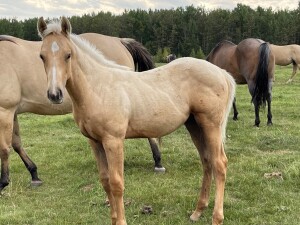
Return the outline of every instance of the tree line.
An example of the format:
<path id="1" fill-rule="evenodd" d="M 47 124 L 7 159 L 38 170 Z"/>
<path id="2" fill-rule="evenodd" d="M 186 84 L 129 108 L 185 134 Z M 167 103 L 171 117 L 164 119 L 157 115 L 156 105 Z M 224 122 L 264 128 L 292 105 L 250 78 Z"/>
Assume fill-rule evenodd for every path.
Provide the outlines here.
<path id="1" fill-rule="evenodd" d="M 156 61 L 160 61 L 164 60 L 166 55 L 173 53 L 179 56 L 190 56 L 200 58 L 204 58 L 218 42 L 225 39 L 233 42 L 237 44 L 242 40 L 249 37 L 258 38 L 274 44 L 283 45 L 295 43 L 300 44 L 300 1 L 297 9 L 291 10 L 284 9 L 275 11 L 271 8 L 265 8 L 259 7 L 253 9 L 246 5 L 242 4 L 238 4 L 233 10 L 221 9 L 208 10 L 203 7 L 188 6 L 186 7 L 179 7 L 175 9 L 145 10 L 138 9 L 134 10 L 126 10 L 120 15 L 115 15 L 109 12 L 101 12 L 82 15 L 83 16 L 73 16 L 69 18 L 72 24 L 73 32 L 77 34 L 89 32 L 99 33 L 112 36 L 133 38 L 142 43 L 155 57 Z M 37 18 L 26 19 L 21 21 L 13 18 L 11 19 L 0 19 L 0 34 L 12 35 L 24 39 L 33 41 L 40 40 L 36 30 Z"/>

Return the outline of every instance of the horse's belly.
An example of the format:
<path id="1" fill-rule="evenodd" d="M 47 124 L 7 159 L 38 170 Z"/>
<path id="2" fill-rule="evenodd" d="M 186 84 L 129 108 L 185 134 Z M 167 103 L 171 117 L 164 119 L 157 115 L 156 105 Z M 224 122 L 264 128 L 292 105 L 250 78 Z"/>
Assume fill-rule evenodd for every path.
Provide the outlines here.
<path id="1" fill-rule="evenodd" d="M 134 120 L 129 122 L 128 127 L 126 134 L 126 138 L 141 138 L 145 137 L 150 138 L 161 137 L 166 135 L 174 131 L 178 128 L 183 124 L 184 124 L 187 119 L 188 115 L 183 115 L 185 116 L 170 116 L 163 118 L 164 117 L 150 119 L 146 119 L 142 121 Z"/>

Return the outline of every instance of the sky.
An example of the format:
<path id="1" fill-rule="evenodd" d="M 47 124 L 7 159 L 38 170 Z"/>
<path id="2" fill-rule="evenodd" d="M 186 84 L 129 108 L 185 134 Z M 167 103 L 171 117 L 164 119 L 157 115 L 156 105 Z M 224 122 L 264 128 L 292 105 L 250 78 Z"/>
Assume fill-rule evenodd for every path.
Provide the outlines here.
<path id="1" fill-rule="evenodd" d="M 241 3 L 249 6 L 254 9 L 258 6 L 265 8 L 273 7 L 271 8 L 274 10 L 286 9 L 291 10 L 298 8 L 298 0 L 223 0 L 0 0 L 0 18 L 14 18 L 20 20 L 37 17 L 54 18 L 58 18 L 63 15 L 66 16 L 81 15 L 99 11 L 110 12 L 117 15 L 121 14 L 126 9 L 142 9 L 146 10 L 151 9 L 168 9 L 192 5 L 202 7 L 208 10 L 220 8 L 225 9 L 234 9 L 238 3 Z"/>

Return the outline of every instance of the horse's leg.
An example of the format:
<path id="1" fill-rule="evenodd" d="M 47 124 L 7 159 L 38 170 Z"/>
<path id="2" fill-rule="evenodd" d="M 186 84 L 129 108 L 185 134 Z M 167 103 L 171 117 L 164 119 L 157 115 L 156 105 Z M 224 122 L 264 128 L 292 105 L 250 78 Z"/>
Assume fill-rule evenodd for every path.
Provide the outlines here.
<path id="1" fill-rule="evenodd" d="M 101 144 L 90 139 L 89 141 L 94 153 L 95 158 L 97 163 L 97 166 L 99 174 L 100 181 L 107 195 L 110 204 L 111 212 L 112 225 L 116 225 L 117 217 L 116 206 L 114 198 L 112 194 L 110 186 L 108 168 L 108 164 L 106 154 L 102 144 Z"/>
<path id="2" fill-rule="evenodd" d="M 291 76 L 287 82 L 287 83 L 291 83 L 293 80 L 293 79 L 295 76 L 297 72 L 298 67 L 297 63 L 293 61 L 293 71 Z"/>
<path id="3" fill-rule="evenodd" d="M 1 167 L 0 188 L 0 193 L 9 183 L 9 156 L 13 130 L 13 117 L 14 113 L 8 110 L 1 108 L 0 109 L 0 122 L 1 126 L 0 135 L 0 151 Z"/>
<path id="4" fill-rule="evenodd" d="M 32 178 L 31 184 L 34 186 L 38 186 L 42 184 L 42 181 L 38 178 L 37 167 L 33 161 L 29 158 L 22 146 L 22 144 L 19 130 L 19 126 L 18 121 L 17 114 L 15 114 L 14 117 L 13 133 L 12 140 L 12 145 L 13 149 L 17 152 L 24 163 L 26 167 L 30 173 Z"/>
<path id="5" fill-rule="evenodd" d="M 211 161 L 207 159 L 208 153 L 205 152 L 206 150 L 204 145 L 202 133 L 199 126 L 197 124 L 195 120 L 193 115 L 190 115 L 189 119 L 186 121 L 185 125 L 191 136 L 193 142 L 197 148 L 198 151 L 200 155 L 201 160 L 203 167 L 203 174 L 202 186 L 199 198 L 196 209 L 190 217 L 191 221 L 198 221 L 200 217 L 204 210 L 208 207 L 210 192 L 212 177 L 212 166 L 210 162 Z"/>
<path id="6" fill-rule="evenodd" d="M 271 105 L 272 98 L 272 94 L 270 92 L 267 98 L 268 112 L 267 119 L 268 117 L 267 125 L 271 125 L 273 124 L 272 121 Z"/>
<path id="7" fill-rule="evenodd" d="M 161 165 L 161 154 L 159 148 L 159 140 L 156 138 L 148 138 L 149 143 L 152 151 L 153 157 L 155 164 L 155 172 L 165 172 L 165 168 Z"/>
<path id="8" fill-rule="evenodd" d="M 236 97 L 234 97 L 233 106 L 234 113 L 233 120 L 238 120 L 238 113 L 236 105 Z"/>
<path id="9" fill-rule="evenodd" d="M 255 110 L 255 122 L 254 126 L 259 127 L 260 123 L 259 110 L 260 107 L 259 106 L 256 100 L 254 98 L 253 102 Z"/>
<path id="10" fill-rule="evenodd" d="M 259 110 L 260 108 L 256 99 L 254 96 L 255 89 L 255 85 L 254 81 L 248 81 L 248 87 L 249 93 L 250 93 L 252 98 L 252 102 L 254 106 L 255 114 L 255 122 L 254 126 L 255 126 L 259 127 L 260 123 Z"/>
<path id="11" fill-rule="evenodd" d="M 110 190 L 112 194 L 114 200 L 117 217 L 115 225 L 126 225 L 125 213 L 123 196 L 124 194 L 124 151 L 123 153 L 124 140 L 119 138 L 109 137 L 111 138 L 104 138 L 102 142 L 106 155 L 107 159 L 109 179 Z"/>
<path id="12" fill-rule="evenodd" d="M 215 203 L 213 212 L 212 225 L 221 225 L 224 219 L 223 210 L 223 206 L 225 185 L 227 165 L 227 158 L 225 154 L 224 148 L 224 144 L 222 142 L 222 131 L 221 127 L 219 123 L 214 121 L 202 114 L 194 116 L 198 125 L 201 126 L 202 135 L 202 139 L 204 150 L 200 151 L 200 153 L 208 165 L 210 165 L 214 176 L 216 187 L 215 199 Z M 201 203 L 202 199 L 200 197 L 197 204 Z"/>

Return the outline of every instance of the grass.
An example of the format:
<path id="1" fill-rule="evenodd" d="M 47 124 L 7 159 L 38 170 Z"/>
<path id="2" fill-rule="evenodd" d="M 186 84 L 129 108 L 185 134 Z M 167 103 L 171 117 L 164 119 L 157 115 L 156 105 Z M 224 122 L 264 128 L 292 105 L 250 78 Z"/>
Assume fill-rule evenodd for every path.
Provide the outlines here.
<path id="1" fill-rule="evenodd" d="M 291 67 L 277 67 L 276 78 L 273 89 L 273 126 L 267 127 L 266 111 L 261 113 L 261 128 L 254 128 L 254 110 L 250 102 L 250 96 L 246 86 L 237 86 L 237 105 L 239 112 L 239 121 L 228 120 L 226 151 L 229 161 L 224 204 L 225 224 L 232 225 L 285 225 L 296 224 L 300 219 L 299 209 L 300 205 L 300 152 L 299 148 L 300 112 L 300 76 L 291 84 L 285 84 L 292 71 Z M 42 186 L 34 188 L 30 186 L 30 176 L 16 153 L 12 152 L 10 160 L 10 168 L 11 182 L 0 197 L 0 224 L 22 225 L 73 224 L 97 224 L 106 225 L 110 224 L 109 209 L 104 205 L 105 195 L 98 181 L 98 175 L 94 159 L 86 140 L 75 126 L 71 115 L 59 116 L 40 116 L 29 114 L 24 114 L 19 117 L 23 144 L 28 153 L 38 166 L 40 178 L 45 182 Z M 153 163 L 150 149 L 146 140 L 125 140 L 125 187 L 126 215 L 128 224 L 139 225 L 181 225 L 192 224 L 188 218 L 195 206 L 202 174 L 197 153 L 184 127 L 163 138 L 162 154 L 163 164 L 167 169 L 166 174 L 157 174 L 153 172 Z M 194 224 L 211 224 L 214 195 L 213 187 L 210 204 L 200 221 Z M 265 179 L 264 173 L 282 172 L 283 179 Z M 149 215 L 141 214 L 140 209 L 145 205 L 153 206 L 153 214 Z"/>

